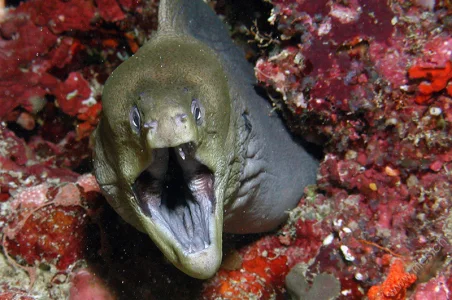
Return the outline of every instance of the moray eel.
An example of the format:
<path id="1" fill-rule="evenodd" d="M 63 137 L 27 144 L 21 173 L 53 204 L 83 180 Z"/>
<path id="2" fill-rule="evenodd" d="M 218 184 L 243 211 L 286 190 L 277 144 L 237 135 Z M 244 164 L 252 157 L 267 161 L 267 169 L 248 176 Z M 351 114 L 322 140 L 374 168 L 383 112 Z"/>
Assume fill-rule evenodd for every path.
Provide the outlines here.
<path id="1" fill-rule="evenodd" d="M 105 84 L 102 97 L 103 109 L 101 121 L 93 135 L 95 175 L 109 203 L 123 219 L 148 235 L 175 266 L 190 276 L 203 279 L 213 276 L 220 266 L 222 258 L 222 233 L 254 233 L 272 230 L 288 218 L 287 211 L 297 205 L 305 186 L 315 182 L 318 163 L 298 142 L 293 139 L 278 116 L 273 115 L 271 106 L 254 89 L 255 79 L 252 68 L 244 58 L 244 54 L 232 42 L 225 27 L 211 9 L 202 0 L 160 0 L 158 30 L 147 43 L 113 72 Z"/>

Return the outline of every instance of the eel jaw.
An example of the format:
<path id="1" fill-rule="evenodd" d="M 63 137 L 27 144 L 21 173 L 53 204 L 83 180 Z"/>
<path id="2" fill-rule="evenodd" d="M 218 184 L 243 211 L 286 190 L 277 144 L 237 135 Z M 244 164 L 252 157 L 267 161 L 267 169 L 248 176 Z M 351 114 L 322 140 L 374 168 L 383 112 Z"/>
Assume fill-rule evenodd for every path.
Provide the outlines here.
<path id="1" fill-rule="evenodd" d="M 197 160 L 193 154 L 195 149 L 190 142 L 173 148 L 162 148 L 153 150 L 153 162 L 135 179 L 132 189 L 140 211 L 139 215 L 144 228 L 156 244 L 173 264 L 187 274 L 197 278 L 204 279 L 213 276 L 221 262 L 221 256 L 222 210 L 217 208 L 214 186 L 214 173 Z"/>

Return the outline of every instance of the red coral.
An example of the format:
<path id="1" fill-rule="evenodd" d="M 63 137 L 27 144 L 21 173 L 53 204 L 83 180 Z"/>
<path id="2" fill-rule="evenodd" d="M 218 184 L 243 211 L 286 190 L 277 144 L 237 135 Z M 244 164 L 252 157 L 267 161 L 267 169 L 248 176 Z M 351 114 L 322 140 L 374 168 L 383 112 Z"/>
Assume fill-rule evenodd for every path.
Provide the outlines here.
<path id="1" fill-rule="evenodd" d="M 64 270 L 75 261 L 83 257 L 85 245 L 79 241 L 83 241 L 83 232 L 79 232 L 86 226 L 83 219 L 84 211 L 79 208 L 50 208 L 50 210 L 45 210 L 33 217 L 27 220 L 19 232 L 15 235 L 14 239 L 8 241 L 5 246 L 9 253 L 15 256 L 19 256 L 29 264 L 33 265 L 37 260 L 38 262 L 45 261 L 55 263 L 57 268 Z"/>
<path id="2" fill-rule="evenodd" d="M 86 110 L 77 116 L 78 119 L 83 121 L 85 121 L 77 125 L 76 130 L 77 139 L 82 139 L 89 136 L 95 128 L 99 120 L 100 115 L 102 108 L 101 103 L 97 103 L 83 110 Z"/>
<path id="3" fill-rule="evenodd" d="M 452 84 L 448 84 L 452 77 L 452 62 L 449 60 L 443 68 L 429 68 L 421 67 L 416 65 L 412 67 L 408 70 L 408 74 L 411 79 L 425 79 L 429 81 L 427 82 L 425 81 L 420 83 L 418 87 L 418 94 L 416 97 L 415 102 L 419 104 L 423 104 L 428 102 L 432 98 L 432 94 L 435 93 L 440 92 L 445 89 L 448 95 L 452 97 Z"/>
<path id="4" fill-rule="evenodd" d="M 91 90 L 88 82 L 80 73 L 76 72 L 72 72 L 63 84 L 61 84 L 58 90 L 57 95 L 58 104 L 62 111 L 69 115 L 74 116 L 80 113 L 83 107 L 88 105 L 83 102 L 89 99 L 91 94 Z"/>
<path id="5" fill-rule="evenodd" d="M 138 51 L 139 47 L 139 45 L 137 44 L 135 35 L 131 33 L 125 33 L 124 35 L 127 40 L 129 47 L 133 53 L 136 53 Z"/>
<path id="6" fill-rule="evenodd" d="M 209 299 L 220 297 L 231 299 L 242 299 L 258 297 L 261 299 L 269 299 L 271 295 L 280 294 L 282 289 L 285 276 L 289 270 L 287 262 L 287 256 L 279 254 L 275 251 L 270 250 L 270 245 L 279 245 L 278 239 L 269 237 L 265 240 L 248 248 L 243 254 L 243 263 L 240 270 L 227 271 L 223 269 L 209 282 L 203 295 Z"/>
<path id="7" fill-rule="evenodd" d="M 95 8 L 92 1 L 80 0 L 76 0 L 64 1 L 60 0 L 50 1 L 44 1 L 34 0 L 21 4 L 17 10 L 20 13 L 25 12 L 31 14 L 31 18 L 35 24 L 42 26 L 48 26 L 53 33 L 58 34 L 70 30 L 86 30 L 90 29 L 92 21 L 95 15 Z"/>
<path id="8" fill-rule="evenodd" d="M 58 40 L 56 48 L 52 50 L 50 54 L 51 58 L 50 61 L 52 65 L 58 68 L 62 68 L 71 63 L 74 57 L 77 53 L 86 48 L 79 40 L 72 37 L 64 37 Z"/>
<path id="9" fill-rule="evenodd" d="M 80 187 L 70 182 L 56 189 L 45 184 L 27 189 L 20 193 L 14 200 L 11 206 L 16 208 L 10 217 L 10 222 L 4 230 L 6 238 L 3 246 L 9 254 L 20 258 L 30 265 L 40 262 L 54 263 L 59 270 L 66 270 L 70 264 L 83 257 L 86 246 L 86 227 L 88 220 L 87 214 L 81 203 L 83 195 Z M 83 178 L 80 182 L 88 182 L 88 178 Z"/>
<path id="10" fill-rule="evenodd" d="M 224 298 L 231 299 L 268 299 L 282 296 L 285 288 L 284 286 L 285 278 L 291 267 L 301 262 L 305 263 L 314 257 L 321 242 L 321 239 L 326 235 L 326 231 L 322 231 L 315 227 L 315 222 L 298 220 L 297 222 L 286 226 L 281 230 L 280 234 L 288 237 L 281 242 L 281 237 L 269 235 L 250 245 L 239 251 L 242 259 L 242 264 L 239 270 L 227 270 L 222 268 L 214 277 L 205 284 L 205 288 L 202 295 L 204 299 Z"/>
<path id="11" fill-rule="evenodd" d="M 11 36 L 11 40 L 0 40 L 0 94 L 2 98 L 2 108 L 0 114 L 0 118 L 4 118 L 9 113 L 17 106 L 21 105 L 29 111 L 33 111 L 32 98 L 39 97 L 43 97 L 47 93 L 44 85 L 40 82 L 48 75 L 35 72 L 24 72 L 23 68 L 29 68 L 33 59 L 39 59 L 37 55 L 45 55 L 56 41 L 56 37 L 46 28 L 38 27 L 26 18 L 22 19 L 17 18 L 3 24 L 0 30 L 2 35 Z M 13 39 L 12 36 L 19 36 L 20 38 Z"/>
<path id="12" fill-rule="evenodd" d="M 96 0 L 96 3 L 100 11 L 100 13 L 101 17 L 107 21 L 111 21 L 112 22 L 121 20 L 125 18 L 125 16 L 117 2 L 118 1 L 112 0 Z"/>
<path id="13" fill-rule="evenodd" d="M 20 187 L 27 187 L 39 184 L 50 179 L 56 179 L 66 181 L 71 181 L 76 179 L 78 174 L 61 166 L 75 166 L 78 162 L 74 158 L 83 159 L 84 152 L 86 156 L 87 150 L 74 143 L 69 134 L 60 145 L 56 145 L 50 142 L 45 142 L 37 138 L 28 144 L 23 140 L 19 138 L 12 132 L 6 128 L 0 125 L 0 139 L 6 143 L 0 144 L 0 164 L 2 167 L 0 179 L 0 187 L 2 194 L 10 193 Z M 78 153 L 75 154 L 70 151 L 66 151 L 65 146 L 71 147 L 70 150 L 78 148 Z M 71 145 L 66 145 L 65 140 Z M 74 162 L 68 161 L 73 158 Z"/>
<path id="14" fill-rule="evenodd" d="M 404 265 L 401 260 L 395 260 L 392 264 L 390 268 L 389 273 L 385 281 L 380 285 L 375 286 L 371 287 L 368 292 L 368 296 L 369 300 L 401 300 L 405 299 L 406 289 L 410 287 L 417 279 L 416 275 L 405 272 Z"/>

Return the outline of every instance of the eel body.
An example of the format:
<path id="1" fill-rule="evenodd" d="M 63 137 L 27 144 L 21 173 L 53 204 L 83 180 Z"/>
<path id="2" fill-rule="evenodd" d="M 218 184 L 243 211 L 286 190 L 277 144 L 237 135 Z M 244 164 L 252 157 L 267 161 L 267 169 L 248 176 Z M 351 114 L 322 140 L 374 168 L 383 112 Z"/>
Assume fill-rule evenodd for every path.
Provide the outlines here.
<path id="1" fill-rule="evenodd" d="M 273 230 L 287 218 L 287 211 L 296 206 L 306 185 L 314 183 L 316 178 L 317 162 L 298 142 L 293 139 L 278 116 L 272 114 L 271 106 L 254 91 L 255 80 L 252 67 L 247 63 L 242 52 L 233 44 L 224 26 L 211 9 L 201 0 L 160 0 L 158 32 L 134 55 L 118 67 L 108 79 L 103 92 L 103 116 L 93 136 L 95 175 L 107 200 L 122 218 L 149 236 L 173 264 L 188 275 L 202 279 L 211 277 L 219 268 L 222 257 L 222 233 L 255 233 Z"/>

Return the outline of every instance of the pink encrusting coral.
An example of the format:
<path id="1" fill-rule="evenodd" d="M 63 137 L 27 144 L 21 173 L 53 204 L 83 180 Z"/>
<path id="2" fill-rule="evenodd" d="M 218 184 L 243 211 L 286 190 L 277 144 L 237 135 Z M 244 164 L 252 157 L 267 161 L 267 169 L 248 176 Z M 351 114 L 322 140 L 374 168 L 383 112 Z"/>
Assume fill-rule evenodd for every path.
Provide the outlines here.
<path id="1" fill-rule="evenodd" d="M 450 239 L 438 246 L 438 239 L 449 234 L 450 228 L 444 226 L 450 204 L 452 127 L 450 122 L 452 98 L 448 90 L 450 77 L 448 67 L 451 63 L 450 26 L 435 31 L 439 22 L 446 22 L 449 7 L 438 4 L 432 9 L 406 2 L 356 1 L 337 3 L 322 0 L 312 3 L 296 1 L 272 1 L 274 7 L 270 19 L 289 42 L 282 43 L 272 55 L 259 58 L 256 67 L 256 77 L 271 90 L 280 94 L 280 98 L 299 118 L 290 118 L 291 127 L 311 135 L 315 134 L 327 141 L 324 159 L 321 164 L 315 199 L 323 199 L 320 206 L 329 205 L 328 216 L 312 213 L 319 226 L 326 229 L 333 223 L 331 242 L 328 247 L 320 247 L 305 277 L 310 278 L 321 272 L 333 273 L 341 282 L 341 299 L 360 299 L 368 289 L 381 283 L 385 278 L 381 268 L 388 265 L 386 256 L 405 258 L 409 266 L 416 265 L 431 253 L 430 260 L 415 271 L 428 279 L 438 272 L 451 279 L 450 269 L 438 267 L 432 271 L 432 264 L 447 263 L 444 255 L 450 251 Z M 317 204 L 305 201 L 304 210 L 314 209 Z M 444 288 L 449 291 L 452 286 L 445 284 Z M 416 290 L 416 284 L 411 283 L 411 289 Z"/>
<path id="2" fill-rule="evenodd" d="M 11 204 L 11 213 L 8 217 L 8 222 L 3 230 L 5 239 L 2 243 L 5 253 L 30 265 L 45 262 L 51 263 L 61 270 L 65 270 L 77 260 L 82 258 L 85 249 L 87 216 L 86 211 L 82 204 L 83 197 L 79 186 L 67 183 L 56 189 L 44 184 L 24 190 L 16 196 Z"/>
<path id="3" fill-rule="evenodd" d="M 202 282 L 187 277 L 166 262 L 149 238 L 122 222 L 106 204 L 92 175 L 86 173 L 91 171 L 89 136 L 97 124 L 102 108 L 100 97 L 103 83 L 114 68 L 137 50 L 156 25 L 157 2 L 129 0 L 50 1 L 31 0 L 9 9 L 0 22 L 0 121 L 0 225 L 3 254 L 0 258 L 0 269 L 7 272 L 0 277 L 0 297 L 77 298 L 77 294 L 102 298 L 179 299 L 284 299 L 292 288 L 286 278 L 287 274 L 306 285 L 300 295 L 316 295 L 319 300 L 329 296 L 316 290 L 316 277 L 329 272 L 330 283 L 340 285 L 339 299 L 361 299 L 367 295 L 374 299 L 448 299 L 452 290 L 452 269 L 449 255 L 452 251 L 451 183 L 452 179 L 452 100 L 450 68 L 452 64 L 451 5 L 446 1 L 314 1 L 272 0 L 268 22 L 273 24 L 272 32 L 248 30 L 261 45 L 255 68 L 258 83 L 265 87 L 278 108 L 282 106 L 286 122 L 295 134 L 304 135 L 323 144 L 325 154 L 321 161 L 316 186 L 309 187 L 297 207 L 290 211 L 288 221 L 278 231 L 247 239 L 226 237 L 224 262 L 219 272 L 210 280 Z M 29 284 L 20 270 L 26 270 L 36 285 L 29 291 Z M 227 2 L 214 1 L 228 15 Z M 244 31 L 239 23 L 232 25 L 235 33 Z M 298 268 L 304 272 L 290 272 Z"/>
<path id="4" fill-rule="evenodd" d="M 17 8 L 8 8 L 2 16 L 0 28 L 0 97 L 2 107 L 0 111 L 0 195 L 1 207 L 0 224 L 2 250 L 0 292 L 1 297 L 21 297 L 25 299 L 27 295 L 48 298 L 50 294 L 58 295 L 56 289 L 63 294 L 67 280 L 55 280 L 33 284 L 40 279 L 40 269 L 52 269 L 48 274 L 55 274 L 56 278 L 67 276 L 78 262 L 85 260 L 99 251 L 97 218 L 97 209 L 103 205 L 96 181 L 92 175 L 79 175 L 80 170 L 88 171 L 91 154 L 88 137 L 97 124 L 101 110 L 100 95 L 103 84 L 111 70 L 136 50 L 136 46 L 156 24 L 156 4 L 149 1 L 84 1 L 80 0 L 62 1 L 32 0 L 20 3 Z M 26 270 L 30 276 L 30 281 L 11 275 L 21 269 Z M 137 11 L 141 11 L 139 19 L 134 15 Z M 14 268 L 9 269 L 7 262 Z"/>
<path id="5" fill-rule="evenodd" d="M 4 120 L 15 121 L 18 115 L 15 110 L 19 108 L 35 115 L 42 111 L 49 99 L 53 99 L 56 106 L 65 114 L 79 117 L 81 126 L 88 127 L 81 130 L 81 137 L 86 137 L 96 124 L 92 122 L 98 119 L 98 110 L 90 111 L 90 107 L 99 103 L 101 85 L 113 67 L 122 61 L 113 47 L 127 46 L 130 41 L 125 38 L 127 31 L 132 30 L 132 26 L 126 18 L 126 11 L 145 5 L 139 1 L 75 1 L 43 1 L 35 0 L 22 3 L 16 8 L 8 11 L 0 29 L 2 39 L 0 45 L 0 93 L 3 105 L 0 116 Z M 116 32 L 102 29 L 102 25 L 122 20 L 124 32 Z M 142 27 L 146 30 L 155 26 L 155 18 Z M 109 61 L 104 67 L 98 68 L 104 59 Z M 91 123 L 84 122 L 91 111 Z M 116 40 L 114 44 L 105 41 Z M 95 36 L 94 41 L 89 35 Z M 90 64 L 83 63 L 91 60 Z M 130 34 L 126 36 L 130 39 Z M 123 51 L 123 55 L 128 55 Z"/>

